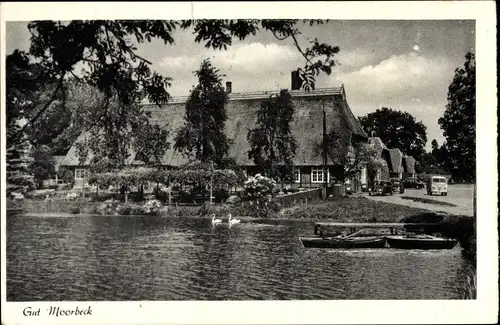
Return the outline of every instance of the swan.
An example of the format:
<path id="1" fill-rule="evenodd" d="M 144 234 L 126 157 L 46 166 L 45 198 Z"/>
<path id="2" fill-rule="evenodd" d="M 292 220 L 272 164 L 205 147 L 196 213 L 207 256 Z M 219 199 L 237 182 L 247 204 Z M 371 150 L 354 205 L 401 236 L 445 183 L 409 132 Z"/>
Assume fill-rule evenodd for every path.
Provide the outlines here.
<path id="1" fill-rule="evenodd" d="M 215 219 L 215 214 L 212 214 L 212 224 L 218 224 L 222 223 L 222 220 L 220 219 Z"/>
<path id="2" fill-rule="evenodd" d="M 229 220 L 228 219 L 229 224 L 235 224 L 240 223 L 240 220 L 238 219 L 232 219 L 232 215 L 230 214 L 228 214 Z"/>

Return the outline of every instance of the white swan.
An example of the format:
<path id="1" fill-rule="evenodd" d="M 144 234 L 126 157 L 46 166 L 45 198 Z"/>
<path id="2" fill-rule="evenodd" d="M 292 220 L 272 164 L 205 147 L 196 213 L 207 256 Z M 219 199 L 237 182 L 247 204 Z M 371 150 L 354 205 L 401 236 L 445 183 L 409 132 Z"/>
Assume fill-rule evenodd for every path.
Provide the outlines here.
<path id="1" fill-rule="evenodd" d="M 215 214 L 212 214 L 212 224 L 218 224 L 222 223 L 222 220 L 220 219 L 215 219 Z"/>
<path id="2" fill-rule="evenodd" d="M 232 215 L 230 214 L 228 214 L 229 220 L 228 219 L 229 224 L 235 224 L 240 223 L 241 220 L 237 219 L 232 219 Z"/>

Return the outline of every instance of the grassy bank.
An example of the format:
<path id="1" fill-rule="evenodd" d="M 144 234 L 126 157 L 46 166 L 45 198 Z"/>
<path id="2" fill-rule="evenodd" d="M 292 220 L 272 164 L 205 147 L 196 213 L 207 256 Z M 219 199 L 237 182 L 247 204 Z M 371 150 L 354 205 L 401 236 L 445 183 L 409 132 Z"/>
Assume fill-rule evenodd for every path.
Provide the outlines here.
<path id="1" fill-rule="evenodd" d="M 427 211 L 389 203 L 372 201 L 361 197 L 346 197 L 348 198 L 331 199 L 327 201 L 317 201 L 295 206 L 290 208 L 280 209 L 278 213 L 272 213 L 267 217 L 272 218 L 295 219 L 305 219 L 314 221 L 325 220 L 352 222 L 399 222 L 406 216 Z M 38 213 L 99 214 L 99 208 L 104 202 L 75 201 L 57 200 L 41 200 L 25 199 L 21 205 L 25 213 Z M 256 207 L 248 204 L 242 205 L 229 205 L 217 204 L 208 206 L 165 206 L 160 210 L 161 214 L 172 216 L 195 216 L 215 214 L 220 215 L 231 213 L 236 216 L 254 216 Z M 129 206 L 133 210 L 134 205 L 137 206 L 144 203 L 132 203 L 126 204 L 122 202 L 121 206 Z M 124 211 L 128 214 L 135 211 Z"/>
<path id="2" fill-rule="evenodd" d="M 375 201 L 362 197 L 349 197 L 345 198 L 331 199 L 327 201 L 319 201 L 311 204 L 298 206 L 281 210 L 279 214 L 280 217 L 295 219 L 324 220 L 343 222 L 399 222 L 406 216 L 424 212 L 428 210 L 426 210 L 383 202 Z"/>
<path id="3" fill-rule="evenodd" d="M 477 299 L 477 276 L 475 268 L 471 267 L 469 267 L 466 272 L 466 281 L 463 287 L 463 299 L 470 300 Z"/>
<path id="4" fill-rule="evenodd" d="M 474 217 L 459 215 L 453 215 L 428 211 L 416 214 L 405 217 L 402 221 L 410 223 L 434 223 L 438 225 L 424 227 L 425 233 L 431 234 L 436 233 L 446 237 L 457 239 L 460 243 L 461 246 L 472 259 L 475 259 L 476 253 L 476 220 Z"/>

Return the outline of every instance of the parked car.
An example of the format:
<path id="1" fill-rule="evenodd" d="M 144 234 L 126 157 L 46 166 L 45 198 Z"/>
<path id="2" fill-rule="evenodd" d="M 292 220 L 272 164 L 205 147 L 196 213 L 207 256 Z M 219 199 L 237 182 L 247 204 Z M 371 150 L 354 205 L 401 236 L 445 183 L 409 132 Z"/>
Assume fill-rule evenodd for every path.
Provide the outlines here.
<path id="1" fill-rule="evenodd" d="M 393 189 L 392 185 L 390 181 L 380 181 L 375 183 L 373 189 L 369 189 L 369 196 L 376 195 L 383 195 L 387 194 L 392 195 L 393 193 Z"/>
<path id="2" fill-rule="evenodd" d="M 402 182 L 405 189 L 406 188 L 412 188 L 421 189 L 425 187 L 425 184 L 417 178 L 407 178 Z"/>
<path id="3" fill-rule="evenodd" d="M 362 185 L 361 183 L 361 191 L 364 192 L 368 192 L 368 188 L 367 184 L 363 183 Z"/>
<path id="4" fill-rule="evenodd" d="M 394 193 L 404 194 L 404 187 L 399 179 L 391 179 L 391 184 L 393 188 Z"/>
<path id="5" fill-rule="evenodd" d="M 447 181 L 446 177 L 440 176 L 433 176 L 428 179 L 427 184 L 427 194 L 430 195 L 436 194 L 438 195 L 442 195 L 446 196 L 447 194 Z"/>

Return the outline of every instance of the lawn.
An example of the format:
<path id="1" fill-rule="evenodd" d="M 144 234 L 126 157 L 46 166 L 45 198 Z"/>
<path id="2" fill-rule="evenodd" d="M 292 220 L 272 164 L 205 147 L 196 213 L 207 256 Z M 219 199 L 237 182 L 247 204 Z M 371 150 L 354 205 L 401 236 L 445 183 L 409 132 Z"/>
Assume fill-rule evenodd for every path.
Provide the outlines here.
<path id="1" fill-rule="evenodd" d="M 326 220 L 342 222 L 400 222 L 403 218 L 423 212 L 427 212 L 427 210 L 408 207 L 406 206 L 370 200 L 362 197 L 347 197 L 345 198 L 331 199 L 327 201 L 319 201 L 305 205 L 284 209 L 279 214 L 280 218 L 319 220 Z"/>

